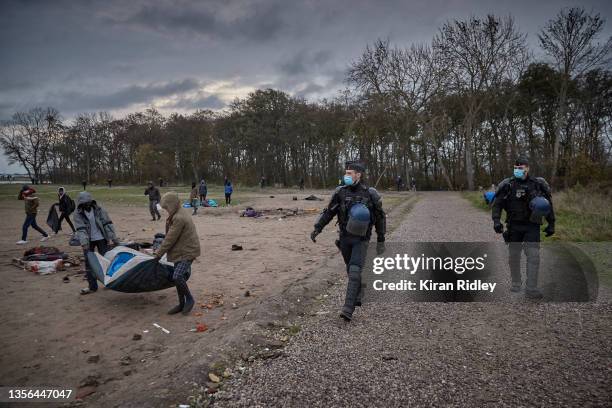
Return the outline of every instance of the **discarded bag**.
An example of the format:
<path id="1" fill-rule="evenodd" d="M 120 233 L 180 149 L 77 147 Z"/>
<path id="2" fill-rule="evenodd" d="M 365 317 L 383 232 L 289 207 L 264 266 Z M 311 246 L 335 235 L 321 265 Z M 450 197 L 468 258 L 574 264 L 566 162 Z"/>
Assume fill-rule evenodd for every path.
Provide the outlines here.
<path id="1" fill-rule="evenodd" d="M 241 217 L 259 217 L 263 214 L 261 212 L 257 211 L 251 207 L 248 207 L 242 212 Z"/>
<path id="2" fill-rule="evenodd" d="M 304 200 L 311 201 L 322 201 L 324 200 L 313 195 L 311 195 L 305 198 L 304 199 Z"/>
<path id="3" fill-rule="evenodd" d="M 54 233 L 57 233 L 61 228 L 58 215 L 56 210 L 55 205 L 52 205 L 49 210 L 48 216 L 46 222 L 47 224 L 51 229 Z"/>

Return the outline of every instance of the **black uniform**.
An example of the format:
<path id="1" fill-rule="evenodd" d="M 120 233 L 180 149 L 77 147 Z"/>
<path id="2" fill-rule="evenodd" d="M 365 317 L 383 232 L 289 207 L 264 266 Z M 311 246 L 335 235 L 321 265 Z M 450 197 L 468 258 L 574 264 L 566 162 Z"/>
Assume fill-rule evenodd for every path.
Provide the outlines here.
<path id="1" fill-rule="evenodd" d="M 537 283 L 539 267 L 539 250 L 541 217 L 535 219 L 528 205 L 534 197 L 542 196 L 547 199 L 551 206 L 551 211 L 546 217 L 548 224 L 547 231 L 554 231 L 555 216 L 553 212 L 551 190 L 545 179 L 538 177 L 532 177 L 528 176 L 524 179 L 519 179 L 514 177 L 505 179 L 499 184 L 492 207 L 492 219 L 496 225 L 500 225 L 502 209 L 506 211 L 506 231 L 503 236 L 509 244 L 509 263 L 513 286 L 522 286 L 520 268 L 521 250 L 524 250 L 527 258 L 527 280 L 526 284 L 527 292 L 537 292 Z"/>
<path id="2" fill-rule="evenodd" d="M 327 207 L 321 214 L 314 227 L 316 232 L 320 233 L 325 226 L 337 215 L 340 229 L 340 236 L 337 244 L 341 252 L 347 268 L 347 273 L 349 278 L 343 314 L 351 316 L 356 306 L 361 304 L 361 272 L 365 259 L 372 230 L 372 226 L 376 226 L 377 242 L 384 242 L 386 230 L 386 220 L 381 198 L 376 189 L 368 187 L 362 182 L 349 186 L 341 186 L 337 187 Z M 350 207 L 358 202 L 369 208 L 371 221 L 364 237 L 353 235 L 346 230 Z"/>

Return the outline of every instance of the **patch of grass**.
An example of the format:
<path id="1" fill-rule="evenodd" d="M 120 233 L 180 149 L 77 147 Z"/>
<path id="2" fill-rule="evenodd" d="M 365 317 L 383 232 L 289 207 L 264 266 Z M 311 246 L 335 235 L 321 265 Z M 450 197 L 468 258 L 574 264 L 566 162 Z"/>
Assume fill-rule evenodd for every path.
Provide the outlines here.
<path id="1" fill-rule="evenodd" d="M 87 186 L 87 191 L 91 193 L 95 200 L 103 204 L 137 204 L 146 205 L 148 202 L 148 197 L 144 195 L 145 185 L 139 186 L 113 186 L 111 189 L 104 185 Z M 60 185 L 33 185 L 42 204 L 46 205 L 49 203 L 57 201 L 57 189 Z M 17 196 L 22 184 L 0 184 L 0 201 L 4 201 L 17 200 Z M 221 206 L 225 206 L 224 189 L 222 185 L 208 185 L 208 193 L 207 198 L 214 199 Z M 191 189 L 188 185 L 182 186 L 172 186 L 160 188 L 161 195 L 169 191 L 174 191 L 178 193 L 181 200 L 187 200 Z M 242 191 L 236 191 L 232 196 L 232 205 L 238 205 L 249 197 L 253 195 L 252 190 Z M 82 189 L 82 185 L 64 185 L 65 188 L 69 195 L 76 201 L 78 194 Z"/>
<path id="2" fill-rule="evenodd" d="M 599 242 L 612 241 L 612 197 L 604 191 L 599 190 L 597 186 L 589 187 L 579 186 L 553 194 L 553 201 L 556 219 L 555 226 L 555 235 L 547 239 L 542 235 L 543 241 Z M 485 203 L 480 192 L 464 192 L 463 196 L 477 208 L 490 211 L 490 207 Z"/>

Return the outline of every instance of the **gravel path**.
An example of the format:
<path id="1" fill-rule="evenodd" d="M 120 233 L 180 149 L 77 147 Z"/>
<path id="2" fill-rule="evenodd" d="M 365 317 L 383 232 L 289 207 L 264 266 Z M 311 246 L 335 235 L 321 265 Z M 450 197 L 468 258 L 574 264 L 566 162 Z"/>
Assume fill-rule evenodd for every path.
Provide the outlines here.
<path id="1" fill-rule="evenodd" d="M 244 374 L 231 380 L 215 395 L 214 406 L 286 406 L 290 407 L 371 406 L 397 407 L 404 406 L 609 406 L 611 402 L 612 338 L 611 303 L 538 303 L 530 302 L 488 303 L 368 303 L 358 310 L 351 324 L 344 324 L 338 317 L 345 285 L 336 286 L 318 312 L 297 323 L 303 328 L 277 358 L 258 360 L 246 368 Z M 496 241 L 488 215 L 473 208 L 456 193 L 425 193 L 389 241 Z"/>

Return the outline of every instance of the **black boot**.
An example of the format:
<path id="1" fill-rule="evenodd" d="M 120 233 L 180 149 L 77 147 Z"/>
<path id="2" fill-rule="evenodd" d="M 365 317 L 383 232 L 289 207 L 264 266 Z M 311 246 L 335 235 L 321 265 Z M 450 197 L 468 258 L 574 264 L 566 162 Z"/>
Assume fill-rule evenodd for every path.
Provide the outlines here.
<path id="1" fill-rule="evenodd" d="M 179 304 L 168 311 L 168 314 L 171 315 L 176 314 L 182 311 L 185 305 L 185 296 L 182 290 L 179 286 L 176 286 L 178 296 L 179 300 Z"/>
<path id="2" fill-rule="evenodd" d="M 194 306 L 195 302 L 190 292 L 186 282 L 182 281 L 184 282 L 177 283 L 177 288 L 181 286 L 181 290 L 184 295 L 185 301 L 184 305 L 182 309 L 182 314 L 185 315 L 189 315 Z"/>

